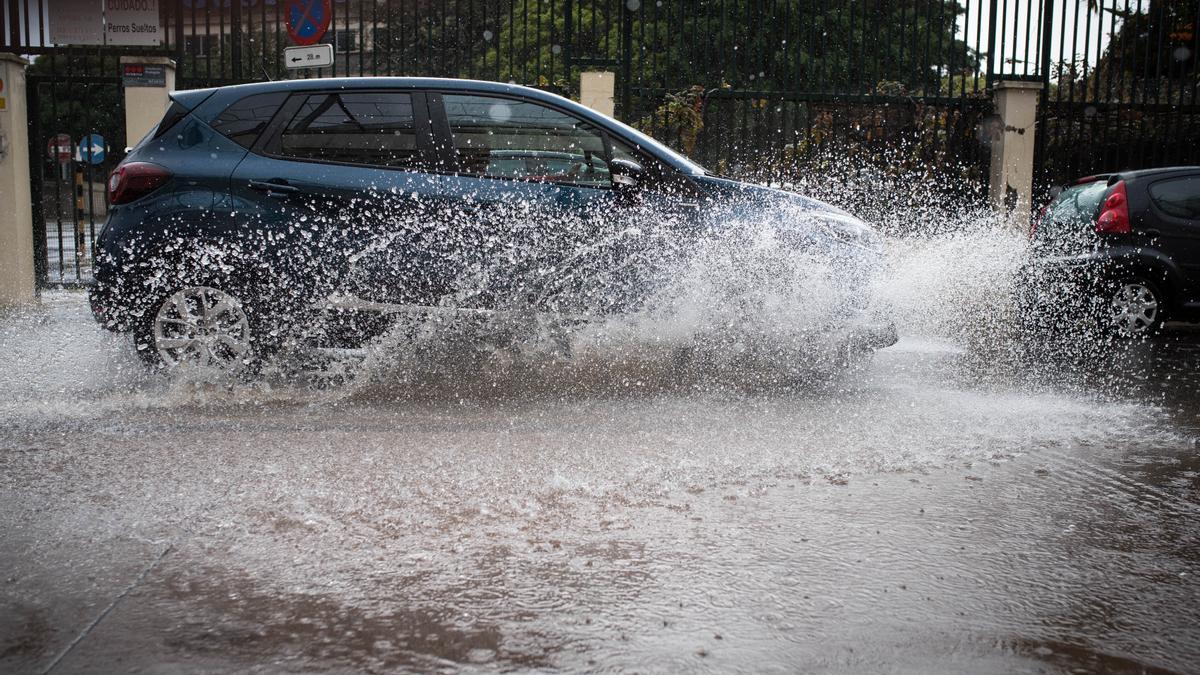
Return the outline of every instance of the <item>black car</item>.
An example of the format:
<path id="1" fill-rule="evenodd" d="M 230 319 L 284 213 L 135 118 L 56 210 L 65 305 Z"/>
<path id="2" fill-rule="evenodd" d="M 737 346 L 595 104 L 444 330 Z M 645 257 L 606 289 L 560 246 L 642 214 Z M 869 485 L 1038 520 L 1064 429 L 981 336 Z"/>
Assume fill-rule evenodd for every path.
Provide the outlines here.
<path id="1" fill-rule="evenodd" d="M 1031 232 L 1032 260 L 1022 273 L 1024 309 L 1041 317 L 1071 317 L 1083 311 L 1116 336 L 1141 337 L 1159 330 L 1165 321 L 1200 322 L 1200 167 L 1172 167 L 1089 176 L 1061 189 L 1034 222 Z"/>
<path id="2" fill-rule="evenodd" d="M 868 353 L 897 339 L 890 321 L 869 321 L 863 312 L 882 249 L 874 230 L 844 211 L 799 195 L 721 178 L 629 126 L 556 95 L 514 85 L 460 80 L 412 78 L 305 79 L 174 93 L 161 124 L 133 149 L 110 177 L 111 211 L 99 239 L 91 303 L 96 318 L 107 327 L 133 333 L 139 353 L 152 362 L 238 368 L 290 343 L 309 340 L 330 348 L 351 348 L 387 333 L 401 320 L 455 317 L 490 325 L 496 341 L 529 328 L 562 327 L 638 310 L 663 282 L 663 273 L 716 237 L 726 237 L 751 222 L 778 230 L 780 245 L 812 252 L 838 271 L 841 282 L 835 315 L 805 328 L 834 338 L 836 350 Z"/>

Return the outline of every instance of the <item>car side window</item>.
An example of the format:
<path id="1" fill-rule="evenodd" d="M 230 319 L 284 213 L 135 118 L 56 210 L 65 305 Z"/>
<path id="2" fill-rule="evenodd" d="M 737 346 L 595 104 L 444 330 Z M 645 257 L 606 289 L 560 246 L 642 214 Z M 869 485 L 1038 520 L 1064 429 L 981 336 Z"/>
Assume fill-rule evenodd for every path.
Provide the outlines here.
<path id="1" fill-rule="evenodd" d="M 1200 175 L 1157 181 L 1150 185 L 1148 191 L 1155 206 L 1167 215 L 1179 218 L 1200 221 Z"/>
<path id="2" fill-rule="evenodd" d="M 282 131 L 277 151 L 279 155 L 296 158 L 397 168 L 416 168 L 420 163 L 412 97 L 408 92 L 371 92 L 361 93 L 345 92 L 308 95 Z"/>
<path id="3" fill-rule="evenodd" d="M 213 128 L 222 134 L 246 148 L 251 147 L 287 97 L 287 92 L 272 92 L 248 96 L 230 105 L 212 123 Z"/>
<path id="4" fill-rule="evenodd" d="M 606 187 L 611 185 L 603 134 L 581 119 L 539 104 L 492 96 L 445 94 L 443 99 L 459 170 L 468 175 L 570 184 L 593 187 Z"/>

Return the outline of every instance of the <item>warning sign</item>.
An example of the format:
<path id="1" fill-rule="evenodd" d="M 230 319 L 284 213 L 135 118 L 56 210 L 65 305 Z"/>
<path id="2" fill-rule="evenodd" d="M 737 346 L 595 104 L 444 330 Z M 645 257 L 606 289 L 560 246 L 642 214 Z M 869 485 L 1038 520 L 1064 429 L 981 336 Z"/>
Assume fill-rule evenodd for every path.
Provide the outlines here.
<path id="1" fill-rule="evenodd" d="M 105 0 L 105 11 L 104 16 L 106 41 L 107 45 L 158 46 L 162 41 L 159 4 L 158 0 Z"/>
<path id="2" fill-rule="evenodd" d="M 47 4 L 50 43 L 57 45 L 157 46 L 162 44 L 162 30 L 159 0 L 55 0 Z"/>

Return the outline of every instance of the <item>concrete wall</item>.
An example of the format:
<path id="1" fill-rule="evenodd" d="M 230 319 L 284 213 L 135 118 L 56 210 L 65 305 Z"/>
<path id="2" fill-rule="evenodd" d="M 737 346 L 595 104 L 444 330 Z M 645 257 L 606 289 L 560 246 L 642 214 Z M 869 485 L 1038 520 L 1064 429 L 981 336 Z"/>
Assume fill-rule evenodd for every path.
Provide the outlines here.
<path id="1" fill-rule="evenodd" d="M 992 144 L 989 197 L 993 209 L 1009 218 L 1013 227 L 1022 228 L 1027 227 L 1031 213 L 1033 170 L 1038 99 L 1042 88 L 1042 83 L 1023 81 L 1000 81 L 995 88 L 995 107 L 1003 126 L 1000 138 Z"/>
<path id="2" fill-rule="evenodd" d="M 132 64 L 165 65 L 165 87 L 125 87 L 126 143 L 131 147 L 139 141 L 161 120 L 169 102 L 168 93 L 175 91 L 175 61 L 164 57 L 122 56 L 120 60 L 121 65 Z"/>
<path id="3" fill-rule="evenodd" d="M 33 301 L 36 296 L 32 226 L 31 178 L 29 170 L 27 113 L 25 73 L 26 61 L 11 54 L 0 53 L 0 79 L 3 83 L 0 98 L 4 103 L 0 107 L 0 306 Z"/>
<path id="4" fill-rule="evenodd" d="M 615 74 L 611 72 L 582 72 L 581 76 L 580 89 L 580 103 L 610 117 L 614 115 Z"/>

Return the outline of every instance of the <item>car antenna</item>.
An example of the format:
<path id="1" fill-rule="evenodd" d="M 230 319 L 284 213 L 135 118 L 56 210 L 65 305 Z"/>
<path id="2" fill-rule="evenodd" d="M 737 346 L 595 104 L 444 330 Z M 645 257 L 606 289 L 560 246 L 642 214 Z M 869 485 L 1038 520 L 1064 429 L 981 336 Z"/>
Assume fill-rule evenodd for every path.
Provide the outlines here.
<path id="1" fill-rule="evenodd" d="M 273 82 L 274 80 L 270 75 L 267 70 L 265 66 L 265 61 L 260 61 L 260 67 L 265 78 L 269 81 Z"/>

